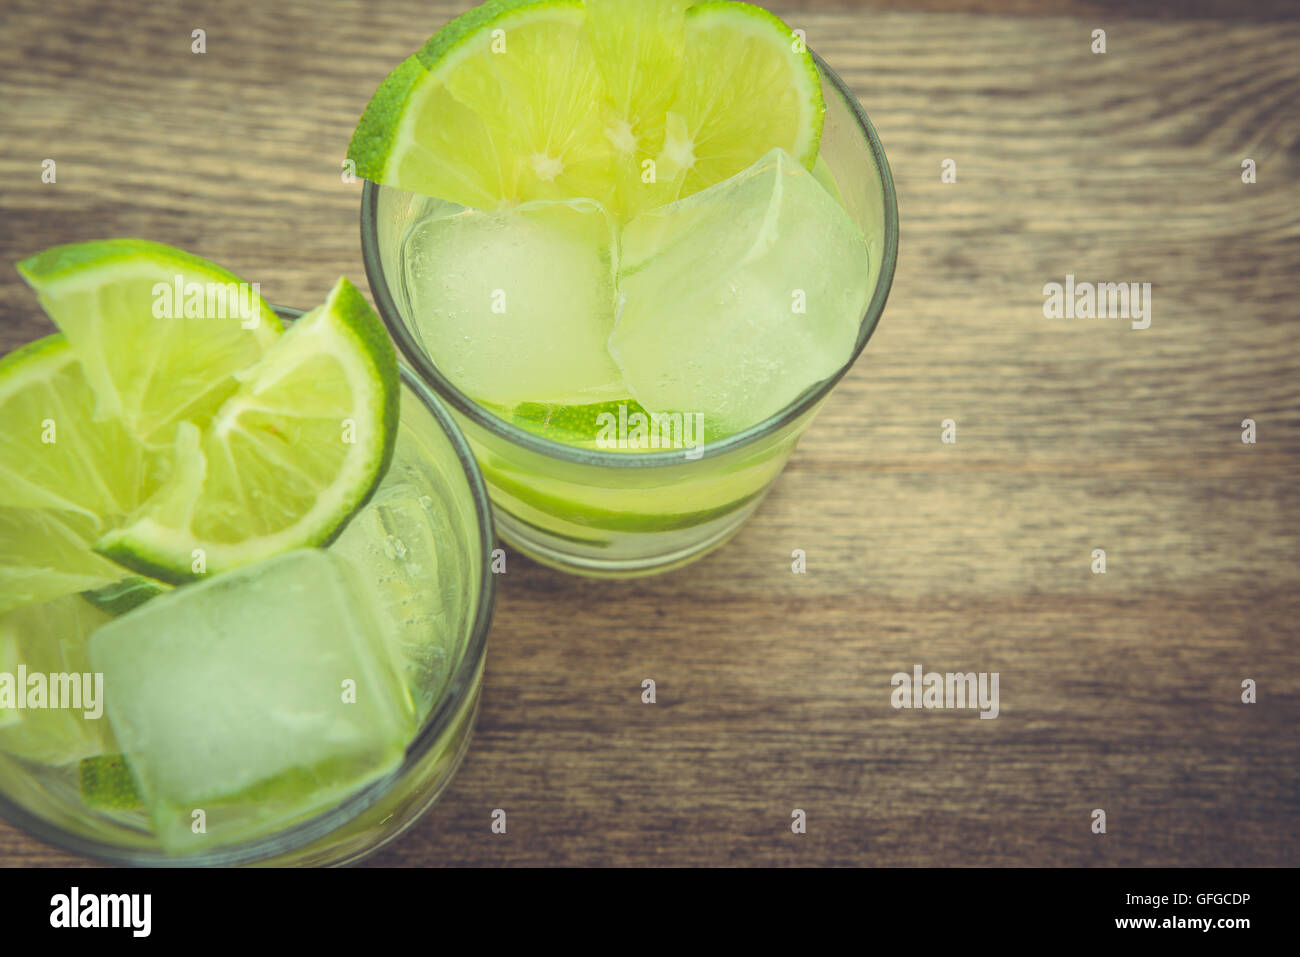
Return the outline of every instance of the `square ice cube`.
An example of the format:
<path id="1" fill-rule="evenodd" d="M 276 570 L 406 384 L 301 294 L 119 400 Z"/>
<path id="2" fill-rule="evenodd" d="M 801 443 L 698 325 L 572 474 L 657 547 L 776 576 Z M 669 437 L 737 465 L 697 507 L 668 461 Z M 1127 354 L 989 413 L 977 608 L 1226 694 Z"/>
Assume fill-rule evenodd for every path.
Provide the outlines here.
<path id="1" fill-rule="evenodd" d="M 414 709 L 363 583 L 357 580 L 347 564 L 323 551 L 308 548 L 229 572 L 159 597 L 101 628 L 89 640 L 92 668 L 103 673 L 106 712 L 164 846 L 172 852 L 189 852 L 260 836 L 329 806 L 399 766 L 416 728 Z"/>
<path id="2" fill-rule="evenodd" d="M 806 390 L 838 372 L 851 357 L 871 289 L 866 241 L 856 224 L 813 175 L 786 151 L 777 148 L 744 172 L 680 201 L 639 215 L 624 229 L 619 277 L 620 309 L 609 346 L 633 396 L 652 413 L 702 413 L 709 434 L 729 434 L 756 424 L 784 408 Z"/>
<path id="3" fill-rule="evenodd" d="M 457 387 L 480 402 L 507 408 L 524 401 L 601 401 L 627 394 L 606 346 L 614 321 L 617 239 L 613 217 L 594 199 L 528 202 L 510 210 L 482 211 L 429 199 L 427 214 L 410 229 L 403 246 L 404 278 L 418 338 L 437 366 Z"/>

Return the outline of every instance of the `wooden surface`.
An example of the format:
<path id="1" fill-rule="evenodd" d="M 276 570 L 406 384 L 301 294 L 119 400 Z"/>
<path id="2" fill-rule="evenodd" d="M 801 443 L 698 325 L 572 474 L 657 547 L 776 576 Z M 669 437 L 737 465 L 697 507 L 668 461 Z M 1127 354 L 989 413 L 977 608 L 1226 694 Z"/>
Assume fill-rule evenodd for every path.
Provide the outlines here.
<path id="1" fill-rule="evenodd" d="M 868 352 L 833 396 L 762 509 L 732 544 L 694 567 L 653 580 L 620 584 L 575 581 L 512 556 L 500 589 L 481 718 L 469 757 L 443 801 L 373 864 L 1297 865 L 1300 854 L 1298 745 L 1300 637 L 1300 342 L 1295 323 L 1300 254 L 1300 28 L 1278 2 L 1239 19 L 1238 4 L 1153 4 L 1146 19 L 1125 19 L 1126 4 L 1079 3 L 1043 10 L 1018 2 L 925 3 L 928 13 L 809 2 L 774 5 L 855 88 L 882 136 L 900 193 L 902 247 L 892 298 Z M 362 283 L 356 186 L 338 176 L 352 125 L 382 77 L 459 7 L 451 2 L 185 3 L 8 0 L 0 16 L 1 258 L 6 265 L 54 243 L 131 234 L 180 245 L 259 282 L 273 302 L 312 305 L 342 272 Z M 1120 320 L 1044 319 L 1042 286 L 1070 273 L 1080 280 L 1153 283 L 1153 325 L 1142 332 Z M 1001 715 L 892 709 L 890 676 L 919 664 L 927 670 L 999 672 Z M 46 331 L 33 296 L 8 266 L 0 271 L 0 351 Z M 77 863 L 0 822 L 0 863 Z M 490 833 L 493 808 L 508 810 L 508 834 Z M 207 54 L 190 54 L 191 29 L 207 30 Z M 57 159 L 57 185 L 40 183 L 42 159 Z M 1090 53 L 1090 32 L 1106 28 L 1108 53 Z M 1240 703 L 1242 679 L 1258 682 L 1258 704 Z M 1106 809 L 1108 834 L 1091 833 L 1091 809 Z M 939 442 L 943 418 L 957 421 L 957 445 Z M 1240 442 L 1243 418 L 1257 420 L 1258 444 Z M 658 704 L 641 704 L 640 682 L 657 681 Z M 791 833 L 792 809 L 807 811 L 808 834 Z M 1092 549 L 1106 549 L 1107 574 L 1090 572 Z M 1241 183 L 1242 159 L 1256 160 L 1258 183 Z M 807 550 L 807 575 L 790 572 L 795 548 Z M 945 158 L 956 160 L 957 183 L 939 182 Z"/>

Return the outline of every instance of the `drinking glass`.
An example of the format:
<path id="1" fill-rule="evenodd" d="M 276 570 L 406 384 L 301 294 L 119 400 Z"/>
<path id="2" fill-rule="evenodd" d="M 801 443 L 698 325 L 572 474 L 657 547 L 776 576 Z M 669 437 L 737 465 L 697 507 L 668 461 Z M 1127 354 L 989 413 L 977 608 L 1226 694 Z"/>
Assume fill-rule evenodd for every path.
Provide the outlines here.
<path id="1" fill-rule="evenodd" d="M 435 554 L 409 556 L 425 568 L 436 567 L 437 599 L 427 608 L 409 608 L 413 617 L 430 619 L 429 647 L 438 658 L 441 684 L 431 710 L 408 747 L 402 765 L 349 796 L 338 806 L 256 839 L 179 856 L 166 853 L 151 833 L 142 811 L 89 811 L 81 802 L 76 764 L 60 767 L 39 766 L 0 752 L 0 815 L 51 844 L 117 865 L 336 865 L 361 859 L 401 833 L 435 802 L 451 779 L 465 753 L 476 718 L 495 591 L 489 556 L 495 543 L 488 497 L 472 452 L 456 424 L 434 394 L 409 369 L 402 367 L 401 415 L 394 463 L 375 494 L 379 498 L 391 483 L 424 498 L 431 530 Z M 276 308 L 286 321 L 302 315 L 296 310 Z"/>
<path id="2" fill-rule="evenodd" d="M 453 384 L 421 347 L 402 260 L 404 242 L 428 205 L 425 197 L 366 181 L 361 201 L 361 239 L 366 272 L 381 316 L 409 364 L 446 402 L 474 450 L 491 495 L 497 529 L 505 542 L 541 563 L 569 572 L 595 577 L 626 577 L 663 572 L 699 558 L 732 537 L 759 505 L 830 392 L 863 350 L 883 311 L 895 268 L 898 238 L 896 196 L 885 154 L 865 111 L 841 79 L 814 53 L 827 106 L 821 156 L 848 212 L 866 237 L 873 288 L 854 348 L 838 374 L 808 390 L 766 421 L 703 447 L 628 453 L 567 445 L 517 427 L 475 402 Z"/>

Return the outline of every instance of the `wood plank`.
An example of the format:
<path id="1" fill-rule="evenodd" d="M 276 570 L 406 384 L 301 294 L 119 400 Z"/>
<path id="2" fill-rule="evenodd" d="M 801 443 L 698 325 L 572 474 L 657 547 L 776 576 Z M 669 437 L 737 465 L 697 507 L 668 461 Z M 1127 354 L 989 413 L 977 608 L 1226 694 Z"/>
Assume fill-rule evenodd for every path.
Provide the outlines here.
<path id="1" fill-rule="evenodd" d="M 760 512 L 731 544 L 690 570 L 621 585 L 573 580 L 512 556 L 501 587 L 480 724 L 467 761 L 441 803 L 372 864 L 1296 865 L 1300 630 L 1300 358 L 1293 293 L 1300 265 L 1300 30 L 1291 4 L 1151 3 L 1133 18 L 1124 5 L 1072 1 L 1048 13 L 1022 0 L 928 0 L 922 4 L 774 3 L 854 88 L 881 134 L 899 188 L 903 243 L 891 302 L 865 356 L 836 391 Z M 356 186 L 340 182 L 339 167 L 353 123 L 384 74 L 461 6 L 458 2 L 130 4 L 130 16 L 84 0 L 9 3 L 0 36 L 7 150 L 0 157 L 0 260 L 10 263 L 54 243 L 128 234 L 179 244 L 260 282 L 274 302 L 311 305 L 341 272 L 361 281 Z M 999 671 L 1000 717 L 892 709 L 890 676 L 918 665 L 938 671 Z M 1152 327 L 1134 331 L 1122 320 L 1044 319 L 1042 286 L 1065 278 L 1152 283 Z M 0 352 L 47 331 L 29 289 L 0 270 Z M 0 822 L 0 865 L 79 863 Z M 1089 833 L 1091 808 L 1107 808 L 1109 834 Z M 1259 681 L 1259 704 L 1240 704 L 1240 681 Z M 42 158 L 58 159 L 58 184 L 40 184 Z M 208 54 L 189 53 L 192 28 L 208 30 Z M 490 833 L 490 812 L 508 809 L 508 835 Z M 789 832 L 794 807 L 808 811 L 809 834 Z M 1088 51 L 1093 27 L 1107 29 L 1108 53 Z M 640 704 L 640 681 L 657 680 L 658 704 Z M 1244 417 L 1257 419 L 1259 444 L 1240 443 Z M 957 420 L 957 445 L 939 442 L 943 418 Z M 794 548 L 808 551 L 808 575 L 790 573 Z M 1107 574 L 1090 573 L 1091 549 L 1107 550 Z M 1240 182 L 1245 157 L 1258 163 L 1258 183 Z M 956 160 L 957 183 L 939 181 L 943 159 Z"/>

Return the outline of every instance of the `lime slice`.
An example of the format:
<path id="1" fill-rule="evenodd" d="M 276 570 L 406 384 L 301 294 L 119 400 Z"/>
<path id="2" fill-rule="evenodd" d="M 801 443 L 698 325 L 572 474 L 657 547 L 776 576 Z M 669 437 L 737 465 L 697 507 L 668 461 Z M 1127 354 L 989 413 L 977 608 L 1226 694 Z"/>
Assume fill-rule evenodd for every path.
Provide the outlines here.
<path id="1" fill-rule="evenodd" d="M 612 183 L 613 148 L 603 135 L 600 111 L 592 108 L 604 97 L 601 76 L 583 35 L 584 9 L 581 0 L 493 0 L 453 20 L 383 82 L 361 119 L 348 150 L 360 173 L 370 179 L 486 210 L 533 199 L 605 198 Z"/>
<path id="2" fill-rule="evenodd" d="M 536 199 L 594 198 L 626 221 L 641 210 L 683 198 L 747 168 L 772 149 L 782 146 L 811 168 L 817 156 L 825 108 L 815 63 L 797 36 L 770 12 L 740 2 L 709 2 L 689 7 L 684 0 L 565 0 L 493 0 L 452 21 L 384 81 L 359 122 L 348 152 L 362 175 L 374 181 L 486 210 Z"/>
<path id="3" fill-rule="evenodd" d="M 124 811 L 143 810 L 146 806 L 124 755 L 116 752 L 84 758 L 78 764 L 79 792 L 84 805 L 90 809 Z M 281 789 L 310 796 L 319 791 L 321 783 L 318 772 L 329 772 L 336 763 L 327 761 L 313 769 L 295 768 L 283 774 L 244 789 L 218 803 L 236 806 L 278 796 Z"/>
<path id="4" fill-rule="evenodd" d="M 104 754 L 83 758 L 79 764 L 79 790 L 83 802 L 88 808 L 100 810 L 135 810 L 143 808 L 143 803 L 124 757 L 120 754 Z"/>
<path id="5" fill-rule="evenodd" d="M 686 0 L 587 0 L 586 33 L 604 84 L 605 95 L 599 106 L 605 137 L 615 149 L 614 211 L 626 220 L 641 209 L 668 201 L 653 169 L 664 146 L 665 116 L 676 95 L 683 65 Z"/>
<path id="6" fill-rule="evenodd" d="M 665 116 L 664 141 L 657 166 L 658 181 L 671 201 L 691 195 L 743 171 L 774 148 L 783 148 L 811 170 L 817 158 L 825 110 L 818 69 L 802 40 L 776 16 L 760 7 L 728 0 L 708 0 L 687 10 L 682 72 L 676 95 Z"/>
<path id="7" fill-rule="evenodd" d="M 188 420 L 202 426 L 236 387 L 234 374 L 254 364 L 281 332 L 281 325 L 254 285 L 245 283 L 223 268 L 171 247 L 141 240 L 119 239 L 53 247 L 18 264 L 18 270 L 37 293 L 42 306 L 66 336 L 95 397 L 94 418 L 100 422 L 116 420 L 150 447 L 170 445 L 178 422 Z"/>
<path id="8" fill-rule="evenodd" d="M 628 415 L 647 412 L 633 398 L 627 397 L 617 400 L 578 405 L 543 402 L 527 402 L 518 404 L 507 410 L 493 410 L 499 416 L 521 427 L 555 441 L 573 445 L 595 447 L 603 423 L 609 421 L 601 416 L 612 416 L 616 421 L 622 406 Z"/>
<path id="9" fill-rule="evenodd" d="M 86 807 L 97 810 L 131 811 L 144 809 L 145 805 L 124 754 L 97 755 L 81 759 L 78 766 L 80 795 Z M 313 769 L 295 768 L 281 775 L 258 783 L 216 803 L 236 806 L 279 796 L 280 789 L 311 796 L 320 790 L 319 772 L 329 772 L 338 762 L 327 762 Z"/>
<path id="10" fill-rule="evenodd" d="M 695 527 L 740 509 L 763 495 L 764 490 L 740 495 L 725 504 L 694 508 L 684 502 L 682 510 L 671 512 L 644 511 L 627 508 L 628 490 L 600 490 L 582 500 L 575 499 L 570 491 L 559 489 L 554 493 L 538 489 L 536 479 L 511 470 L 494 468 L 489 462 L 483 469 L 484 475 L 493 488 L 502 491 L 513 499 L 509 506 L 511 516 L 515 521 L 534 526 L 550 534 L 589 544 L 608 547 L 614 544 L 612 533 L 658 533 Z M 591 530 L 591 537 L 581 537 L 556 531 L 556 518 L 566 523 Z"/>
<path id="11" fill-rule="evenodd" d="M 178 425 L 170 479 L 127 525 L 104 536 L 95 547 L 99 552 L 140 573 L 175 584 L 303 547 L 327 544 L 365 503 L 389 466 L 395 441 L 400 383 L 394 350 L 378 317 L 351 283 L 341 278 L 324 304 L 298 320 L 254 368 L 239 374 L 239 390 L 220 407 L 205 434 L 186 421 Z"/>

